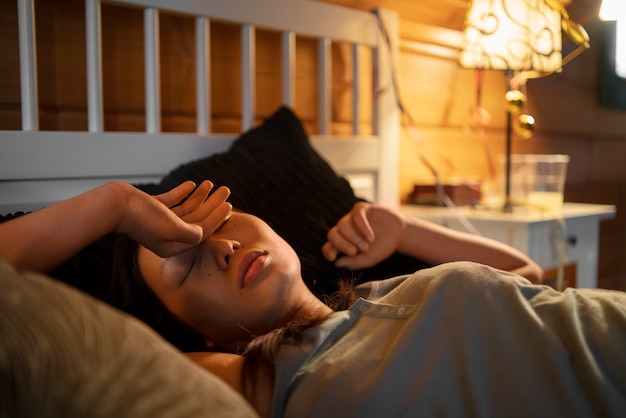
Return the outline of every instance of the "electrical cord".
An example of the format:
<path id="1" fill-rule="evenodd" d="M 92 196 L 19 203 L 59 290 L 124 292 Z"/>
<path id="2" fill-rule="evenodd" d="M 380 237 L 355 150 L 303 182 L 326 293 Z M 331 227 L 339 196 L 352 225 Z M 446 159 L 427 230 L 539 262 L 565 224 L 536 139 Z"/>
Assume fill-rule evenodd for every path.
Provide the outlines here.
<path id="1" fill-rule="evenodd" d="M 407 131 L 414 144 L 418 157 L 434 178 L 437 198 L 439 204 L 448 208 L 468 232 L 475 235 L 481 235 L 468 218 L 461 213 L 450 197 L 446 194 L 438 172 L 434 166 L 419 149 L 420 140 L 417 134 L 417 127 L 414 119 L 402 100 L 399 90 L 397 74 L 397 70 L 394 61 L 390 60 L 391 87 L 393 90 L 397 106 L 406 123 Z M 391 41 L 387 29 L 383 20 L 377 10 L 374 11 L 382 35 L 389 52 L 391 54 L 392 48 Z M 374 94 L 378 94 L 389 86 L 385 86 Z"/>

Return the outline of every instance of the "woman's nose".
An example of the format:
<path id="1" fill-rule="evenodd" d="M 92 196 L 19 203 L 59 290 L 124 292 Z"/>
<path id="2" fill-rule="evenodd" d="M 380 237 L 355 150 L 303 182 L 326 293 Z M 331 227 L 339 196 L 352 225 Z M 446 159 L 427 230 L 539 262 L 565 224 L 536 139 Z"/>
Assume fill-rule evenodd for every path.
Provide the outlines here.
<path id="1" fill-rule="evenodd" d="M 230 265 L 232 257 L 241 246 L 237 241 L 221 239 L 211 240 L 213 256 L 217 265 L 220 270 L 226 270 Z"/>

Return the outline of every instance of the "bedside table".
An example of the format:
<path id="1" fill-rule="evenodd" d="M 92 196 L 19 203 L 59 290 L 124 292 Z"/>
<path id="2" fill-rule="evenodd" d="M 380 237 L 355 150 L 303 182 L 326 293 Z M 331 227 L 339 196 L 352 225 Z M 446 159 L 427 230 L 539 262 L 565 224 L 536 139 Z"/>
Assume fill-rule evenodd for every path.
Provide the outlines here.
<path id="1" fill-rule="evenodd" d="M 564 224 L 559 223 L 559 216 L 555 214 L 543 214 L 529 211 L 523 207 L 511 213 L 505 213 L 497 209 L 489 209 L 466 207 L 458 207 L 451 209 L 444 207 L 413 205 L 404 205 L 400 208 L 405 214 L 423 219 L 461 231 L 468 231 L 459 220 L 456 213 L 468 220 L 481 235 L 507 244 L 525 253 L 546 270 L 556 268 L 561 264 L 561 257 L 557 247 L 559 240 L 565 242 L 567 247 L 567 263 L 576 263 L 577 279 L 577 287 L 597 287 L 599 228 L 600 220 L 614 218 L 616 209 L 614 205 L 604 205 L 573 203 L 564 203 L 561 215 Z"/>

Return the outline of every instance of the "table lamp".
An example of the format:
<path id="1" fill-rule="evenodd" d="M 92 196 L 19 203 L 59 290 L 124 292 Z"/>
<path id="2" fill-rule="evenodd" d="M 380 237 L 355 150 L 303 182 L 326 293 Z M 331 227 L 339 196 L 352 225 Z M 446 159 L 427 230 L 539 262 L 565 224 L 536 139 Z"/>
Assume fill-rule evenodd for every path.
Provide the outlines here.
<path id="1" fill-rule="evenodd" d="M 521 114 L 526 99 L 524 94 L 519 90 L 527 79 L 545 76 L 560 70 L 564 64 L 589 47 L 589 37 L 581 26 L 570 20 L 565 9 L 559 0 L 471 0 L 466 16 L 462 49 L 459 58 L 460 65 L 465 68 L 505 71 L 507 78 L 507 90 L 506 99 L 508 104 L 505 149 L 505 191 L 503 211 L 512 211 L 511 194 L 511 151 L 513 130 L 523 137 L 531 137 L 534 130 L 534 119 L 529 115 Z M 565 58 L 562 57 L 562 30 L 580 46 Z M 517 116 L 517 126 L 513 127 L 513 115 Z"/>

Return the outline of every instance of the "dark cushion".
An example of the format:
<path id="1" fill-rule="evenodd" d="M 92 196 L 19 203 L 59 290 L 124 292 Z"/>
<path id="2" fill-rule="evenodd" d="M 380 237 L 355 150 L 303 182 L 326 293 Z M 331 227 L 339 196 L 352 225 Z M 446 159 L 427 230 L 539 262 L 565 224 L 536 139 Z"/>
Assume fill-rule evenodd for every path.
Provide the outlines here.
<path id="1" fill-rule="evenodd" d="M 184 164 L 165 176 L 159 185 L 140 186 L 152 194 L 166 191 L 186 180 L 201 181 L 208 178 L 217 186 L 225 185 L 231 189 L 232 194 L 229 200 L 236 208 L 255 215 L 264 220 L 296 250 L 301 259 L 304 279 L 309 287 L 317 294 L 331 293 L 337 289 L 337 283 L 340 278 L 354 278 L 362 280 L 379 279 L 412 272 L 425 265 L 412 257 L 395 256 L 372 270 L 349 272 L 337 268 L 322 257 L 321 250 L 328 230 L 360 200 L 345 179 L 337 175 L 327 162 L 314 150 L 300 121 L 290 109 L 281 107 L 261 125 L 241 135 L 227 152 Z"/>

